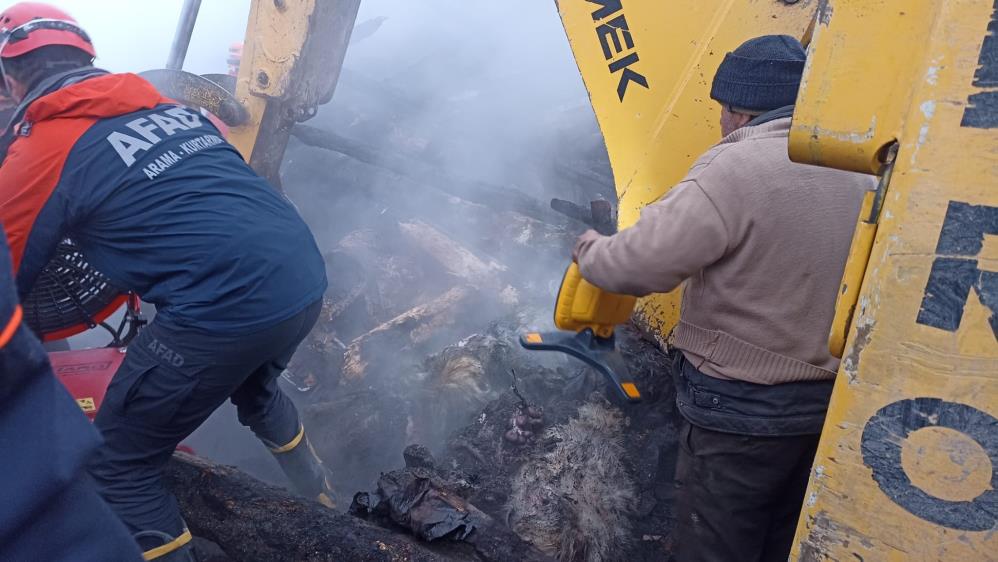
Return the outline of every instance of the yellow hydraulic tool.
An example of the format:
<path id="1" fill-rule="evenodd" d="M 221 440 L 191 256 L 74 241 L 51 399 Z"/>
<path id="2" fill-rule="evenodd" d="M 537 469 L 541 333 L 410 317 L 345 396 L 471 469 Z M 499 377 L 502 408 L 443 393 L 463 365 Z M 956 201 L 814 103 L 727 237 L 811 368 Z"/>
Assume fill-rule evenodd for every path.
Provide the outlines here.
<path id="1" fill-rule="evenodd" d="M 583 278 L 577 264 L 571 263 L 564 276 L 555 305 L 554 324 L 561 332 L 528 333 L 519 339 L 525 349 L 563 352 L 582 360 L 605 376 L 611 386 L 628 402 L 637 402 L 641 399 L 640 391 L 628 375 L 626 365 L 616 350 L 614 333 L 615 327 L 628 321 L 633 312 L 637 299 L 630 296 L 611 293 L 594 286 Z M 613 234 L 616 230 L 610 203 L 606 201 L 593 201 L 587 210 L 566 201 L 556 199 L 551 202 L 554 209 L 587 223 L 602 234 Z"/>
<path id="2" fill-rule="evenodd" d="M 633 311 L 637 298 L 629 296 L 616 294 L 601 290 L 588 282 L 582 277 L 577 264 L 572 263 L 566 272 L 558 295 L 554 318 L 556 327 L 563 331 L 559 332 L 529 333 L 521 336 L 521 344 L 524 348 L 534 350 L 559 351 L 573 356 L 583 361 L 604 375 L 625 400 L 635 403 L 641 399 L 641 394 L 633 380 L 627 375 L 628 371 L 615 346 L 614 330 L 617 325 L 627 322 Z"/>
<path id="3" fill-rule="evenodd" d="M 613 336 L 615 326 L 628 321 L 637 299 L 634 297 L 607 292 L 594 286 L 583 278 L 577 264 L 572 263 L 565 274 L 555 309 L 555 325 L 562 330 L 579 332 L 589 328 L 596 337 L 605 339 Z"/>

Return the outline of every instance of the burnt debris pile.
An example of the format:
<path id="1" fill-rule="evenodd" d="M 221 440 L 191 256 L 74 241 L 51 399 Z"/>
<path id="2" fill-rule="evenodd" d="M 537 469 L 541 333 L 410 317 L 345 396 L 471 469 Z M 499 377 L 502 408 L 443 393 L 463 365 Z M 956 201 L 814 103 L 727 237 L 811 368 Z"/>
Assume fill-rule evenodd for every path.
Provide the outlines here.
<path id="1" fill-rule="evenodd" d="M 673 478 L 676 454 L 678 416 L 674 407 L 674 392 L 667 376 L 668 358 L 633 329 L 623 329 L 618 340 L 647 400 L 638 405 L 616 406 L 607 399 L 603 381 L 588 369 L 568 362 L 555 367 L 545 366 L 514 346 L 512 336 L 494 327 L 491 333 L 473 335 L 428 356 L 421 365 L 407 369 L 403 361 L 396 366 L 397 382 L 387 374 L 370 379 L 364 390 L 328 389 L 329 398 L 302 408 L 316 448 L 337 475 L 340 502 L 336 512 L 227 467 L 179 454 L 169 466 L 169 480 L 193 533 L 220 546 L 215 562 L 230 560 L 398 560 L 563 561 L 668 560 L 671 550 Z M 409 353 L 401 347 L 396 354 L 400 359 Z M 396 383 L 413 391 L 392 390 Z"/>
<path id="2" fill-rule="evenodd" d="M 298 352 L 280 384 L 297 403 L 317 453 L 335 473 L 339 510 L 332 511 L 230 468 L 188 457 L 173 459 L 169 476 L 193 533 L 220 546 L 210 560 L 557 560 L 566 562 L 657 561 L 669 558 L 677 419 L 667 357 L 634 329 L 623 329 L 618 341 L 646 399 L 637 406 L 611 404 L 600 376 L 570 358 L 521 350 L 516 337 L 528 328 L 551 328 L 551 313 L 573 241 L 588 225 L 551 209 L 554 197 L 587 209 L 593 200 L 615 201 L 614 183 L 602 139 L 556 19 L 543 35 L 565 58 L 554 71 L 519 51 L 530 45 L 491 42 L 484 28 L 463 30 L 487 35 L 461 49 L 446 48 L 446 69 L 439 46 L 411 43 L 412 52 L 400 56 L 399 45 L 371 48 L 382 32 L 351 48 L 334 100 L 313 120 L 295 127 L 282 169 L 282 187 L 310 224 L 326 258 L 329 287 L 318 324 Z M 217 456 L 278 485 L 281 478 L 261 447 L 241 457 Z M 570 81 L 569 88 L 555 87 L 535 76 Z M 211 447 L 196 448 L 200 454 L 213 457 Z"/>

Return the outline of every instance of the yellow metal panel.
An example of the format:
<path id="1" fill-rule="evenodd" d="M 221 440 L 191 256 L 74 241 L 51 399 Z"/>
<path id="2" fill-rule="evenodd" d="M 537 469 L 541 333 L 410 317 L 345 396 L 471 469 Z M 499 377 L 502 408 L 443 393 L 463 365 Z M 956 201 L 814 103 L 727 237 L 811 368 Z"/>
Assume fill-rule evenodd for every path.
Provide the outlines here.
<path id="1" fill-rule="evenodd" d="M 869 260 L 876 234 L 883 202 L 887 194 L 897 152 L 897 145 L 895 141 L 886 152 L 886 163 L 876 189 L 865 195 L 840 284 L 840 290 L 836 300 L 835 311 L 829 334 L 828 349 L 833 356 L 841 359 L 858 301 L 859 293 Z"/>
<path id="2" fill-rule="evenodd" d="M 810 51 L 806 75 L 796 108 L 791 134 L 791 158 L 796 161 L 873 174 L 879 173 L 884 148 L 898 138 L 912 94 L 910 84 L 917 81 L 917 73 L 924 70 L 926 42 L 912 39 L 929 36 L 934 20 L 933 0 L 922 0 L 898 4 L 897 9 L 885 9 L 884 2 L 875 0 L 867 2 L 828 2 L 819 15 L 814 39 L 822 48 Z M 883 41 L 884 29 L 890 29 L 895 38 L 887 42 Z"/>
<path id="3" fill-rule="evenodd" d="M 865 138 L 872 124 L 891 123 L 900 146 L 871 251 L 795 541 L 794 560 L 995 560 L 998 548 L 998 245 L 998 38 L 988 35 L 989 25 L 998 28 L 995 0 L 828 0 L 829 16 L 820 20 L 815 33 L 813 61 L 795 121 L 795 131 L 810 127 L 816 138 L 803 141 L 821 162 L 855 169 L 873 156 L 876 143 L 857 142 L 857 158 L 849 157 L 845 138 Z M 868 71 L 881 53 L 899 53 L 907 49 L 913 60 L 895 61 L 906 70 L 879 75 Z M 832 57 L 853 41 L 869 50 Z"/>
<path id="4" fill-rule="evenodd" d="M 876 196 L 876 192 L 870 192 L 865 195 L 860 214 L 861 219 L 857 223 L 841 283 L 834 317 L 830 331 L 828 349 L 833 356 L 841 358 L 852 322 L 862 281 L 865 274 L 876 231 L 876 222 L 866 220 L 873 211 Z"/>
<path id="5" fill-rule="evenodd" d="M 748 38 L 777 32 L 802 37 L 816 9 L 817 0 L 804 0 L 799 2 L 727 0 L 560 0 L 557 5 L 605 139 L 619 196 L 619 225 L 626 228 L 637 220 L 641 208 L 659 198 L 683 177 L 695 158 L 721 138 L 718 105 L 708 98 L 712 77 L 723 56 Z M 641 300 L 638 317 L 664 337 L 678 319 L 678 294 L 669 294 Z"/>
<path id="6" fill-rule="evenodd" d="M 300 56 L 309 32 L 310 15 L 315 11 L 315 0 L 304 0 L 292 2 L 275 2 L 271 0 L 253 0 L 251 7 L 244 44 L 242 62 L 237 80 L 236 97 L 250 113 L 250 119 L 245 125 L 232 129 L 228 139 L 240 152 L 246 160 L 250 160 L 267 104 L 268 98 L 281 98 L 288 88 L 294 64 Z"/>

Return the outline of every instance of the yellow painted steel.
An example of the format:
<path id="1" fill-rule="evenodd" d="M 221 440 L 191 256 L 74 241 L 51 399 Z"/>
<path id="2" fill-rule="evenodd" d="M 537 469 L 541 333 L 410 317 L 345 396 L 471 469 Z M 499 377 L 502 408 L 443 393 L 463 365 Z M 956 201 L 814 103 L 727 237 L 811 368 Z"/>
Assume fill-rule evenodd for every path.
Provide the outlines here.
<path id="1" fill-rule="evenodd" d="M 634 309 L 636 297 L 612 293 L 601 290 L 584 279 L 577 264 L 572 263 L 566 272 L 557 299 L 554 318 L 556 327 L 562 330 L 579 332 L 589 327 L 599 337 L 608 338 L 612 335 L 615 327 L 628 321 Z"/>
<path id="2" fill-rule="evenodd" d="M 278 3 L 271 0 L 253 0 L 248 20 L 235 96 L 251 116 L 246 124 L 232 129 L 227 140 L 236 147 L 248 162 L 251 158 L 267 105 L 268 98 L 281 98 L 288 88 L 292 68 L 302 51 L 309 34 L 309 17 L 315 9 L 315 0 L 306 0 Z"/>
<path id="3" fill-rule="evenodd" d="M 859 291 L 866 269 L 876 232 L 877 222 L 860 219 L 857 223 L 841 284 L 841 289 L 837 300 L 834 318 L 829 335 L 829 351 L 833 356 L 841 358 L 844 350 L 849 329 L 851 325 L 859 295 Z M 869 192 L 864 199 L 860 216 L 865 217 L 869 216 L 873 209 L 876 192 Z"/>
<path id="4" fill-rule="evenodd" d="M 800 2 L 725 0 L 560 0 L 557 5 L 605 139 L 619 197 L 619 222 L 621 229 L 635 223 L 642 207 L 660 198 L 667 190 L 682 179 L 695 159 L 720 139 L 719 106 L 709 98 L 710 81 L 724 55 L 751 37 L 777 32 L 802 37 L 818 5 L 817 0 L 804 0 Z M 679 291 L 666 295 L 656 295 L 639 301 L 637 319 L 664 338 L 678 319 Z"/>
<path id="5" fill-rule="evenodd" d="M 816 31 L 825 35 L 820 47 L 810 51 L 800 102 L 796 107 L 792 126 L 790 155 L 792 160 L 873 174 L 879 173 L 885 150 L 899 135 L 906 115 L 902 108 L 908 108 L 913 92 L 908 86 L 917 81 L 927 44 L 914 39 L 929 35 L 933 22 L 933 0 L 912 1 L 896 12 L 884 12 L 882 2 L 873 1 L 849 6 L 855 12 L 854 23 L 845 33 L 828 34 L 829 22 L 835 14 L 834 2 L 820 15 Z M 872 38 L 881 36 L 885 27 L 905 40 L 878 42 Z M 845 61 L 863 61 L 859 63 L 845 64 Z"/>
<path id="6" fill-rule="evenodd" d="M 808 72 L 794 118 L 791 151 L 797 160 L 868 172 L 879 166 L 884 147 L 898 140 L 897 156 L 871 244 L 859 244 L 868 255 L 838 377 L 798 529 L 792 558 L 798 560 L 996 560 L 998 554 L 998 272 L 998 38 L 989 39 L 989 25 L 998 26 L 995 0 L 830 0 L 816 27 Z"/>
<path id="7" fill-rule="evenodd" d="M 835 307 L 835 312 L 829 334 L 828 350 L 833 356 L 841 358 L 844 350 L 849 329 L 852 323 L 862 281 L 865 274 L 876 233 L 883 201 L 888 188 L 896 155 L 896 143 L 890 148 L 889 159 L 876 190 L 865 195 L 845 266 Z"/>

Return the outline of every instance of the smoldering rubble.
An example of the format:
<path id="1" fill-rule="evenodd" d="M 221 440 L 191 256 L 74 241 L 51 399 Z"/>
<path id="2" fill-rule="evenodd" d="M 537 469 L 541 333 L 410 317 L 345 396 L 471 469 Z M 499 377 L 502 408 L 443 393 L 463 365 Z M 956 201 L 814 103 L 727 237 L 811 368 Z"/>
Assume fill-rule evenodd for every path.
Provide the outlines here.
<path id="1" fill-rule="evenodd" d="M 602 138 L 565 44 L 557 71 L 514 64 L 484 64 L 492 36 L 483 37 L 486 48 L 448 50 L 448 73 L 438 68 L 440 45 L 423 45 L 404 56 L 379 49 L 378 40 L 394 25 L 390 16 L 351 50 L 334 99 L 309 124 L 296 126 L 282 169 L 282 187 L 312 227 L 326 259 L 329 284 L 319 322 L 286 371 L 282 386 L 298 405 L 316 451 L 336 476 L 337 512 L 284 492 L 281 478 L 263 449 L 232 456 L 206 445 L 197 453 L 238 464 L 238 469 L 179 455 L 169 467 L 169 480 L 206 560 L 548 560 L 590 562 L 666 560 L 671 552 L 673 476 L 679 418 L 675 410 L 669 359 L 651 337 L 631 327 L 618 334 L 618 343 L 646 400 L 637 405 L 619 405 L 600 376 L 570 358 L 521 350 L 516 337 L 527 329 L 547 327 L 574 238 L 589 226 L 551 209 L 552 197 L 586 206 L 595 199 L 615 203 L 614 183 Z M 567 95 L 549 84 L 531 85 L 530 75 L 573 76 Z M 563 33 L 545 42 L 564 42 Z"/>
<path id="2" fill-rule="evenodd" d="M 669 362 L 655 344 L 633 329 L 622 330 L 619 341 L 646 399 L 641 404 L 620 406 L 608 399 L 604 381 L 587 369 L 569 363 L 548 367 L 514 346 L 512 334 L 495 325 L 490 331 L 465 338 L 426 358 L 422 367 L 392 372 L 411 376 L 398 390 L 389 372 L 359 392 L 337 384 L 342 393 L 304 407 L 305 424 L 313 429 L 314 447 L 337 474 L 344 515 L 230 469 L 187 458 L 175 458 L 168 473 L 192 532 L 216 543 L 227 553 L 211 560 L 556 560 L 563 561 L 666 560 L 671 550 L 673 475 L 676 455 L 678 418 L 671 383 L 663 374 Z M 432 448 L 421 443 L 443 440 Z M 510 371 L 516 371 L 515 389 Z"/>

